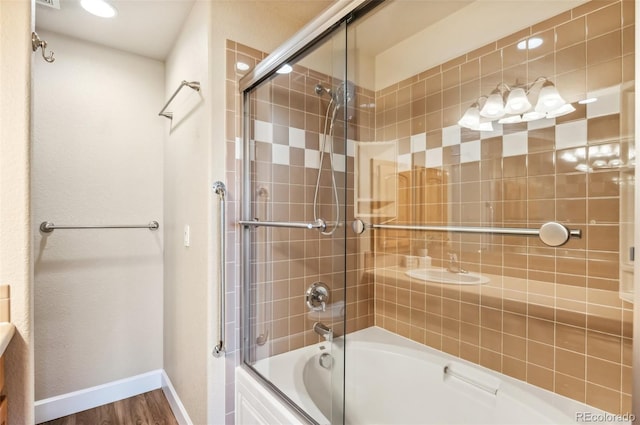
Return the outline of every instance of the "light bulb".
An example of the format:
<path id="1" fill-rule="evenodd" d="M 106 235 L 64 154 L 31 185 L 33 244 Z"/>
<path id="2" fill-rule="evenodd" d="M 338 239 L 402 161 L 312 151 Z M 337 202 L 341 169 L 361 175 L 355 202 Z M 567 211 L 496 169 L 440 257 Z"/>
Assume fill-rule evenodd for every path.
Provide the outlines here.
<path id="1" fill-rule="evenodd" d="M 545 113 L 553 111 L 557 109 L 566 104 L 566 102 L 560 95 L 555 87 L 551 82 L 547 80 L 543 85 L 543 86 L 540 90 L 537 103 L 535 109 L 536 112 Z"/>
<path id="2" fill-rule="evenodd" d="M 568 103 L 555 110 L 551 111 L 546 114 L 546 118 L 553 118 L 558 117 L 569 114 L 575 111 L 575 107 L 569 103 Z"/>
<path id="3" fill-rule="evenodd" d="M 504 102 L 501 94 L 498 89 L 495 89 L 490 95 L 487 99 L 483 107 L 480 111 L 480 115 L 487 118 L 495 119 L 500 118 L 505 115 Z"/>
<path id="4" fill-rule="evenodd" d="M 500 124 L 508 124 L 519 123 L 523 122 L 522 116 L 520 115 L 512 115 L 514 116 L 509 116 L 501 118 L 498 122 Z"/>
<path id="5" fill-rule="evenodd" d="M 504 110 L 508 114 L 521 114 L 525 112 L 531 108 L 531 104 L 523 88 L 515 88 L 509 92 Z"/>
<path id="6" fill-rule="evenodd" d="M 480 114 L 477 103 L 474 103 L 466 110 L 462 118 L 458 121 L 458 125 L 466 128 L 473 129 L 473 127 L 478 126 L 480 122 Z"/>
<path id="7" fill-rule="evenodd" d="M 522 121 L 527 122 L 545 118 L 545 114 L 540 112 L 535 111 L 531 111 L 522 115 Z"/>

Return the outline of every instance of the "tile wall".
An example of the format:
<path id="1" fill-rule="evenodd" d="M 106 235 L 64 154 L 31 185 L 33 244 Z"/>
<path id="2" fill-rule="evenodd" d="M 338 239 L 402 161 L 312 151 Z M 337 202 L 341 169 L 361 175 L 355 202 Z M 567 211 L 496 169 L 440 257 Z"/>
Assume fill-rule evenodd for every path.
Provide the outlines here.
<path id="1" fill-rule="evenodd" d="M 633 123 L 634 60 L 634 1 L 593 1 L 381 90 L 375 94 L 375 124 L 377 141 L 398 141 L 400 171 L 408 175 L 410 199 L 400 201 L 412 209 L 412 222 L 495 227 L 537 227 L 550 219 L 583 231 L 583 238 L 572 240 L 561 248 L 550 248 L 533 238 L 425 233 L 378 233 L 375 287 L 375 323 L 379 326 L 460 357 L 611 412 L 628 412 L 631 407 L 631 362 L 632 306 L 618 298 L 620 258 L 620 201 L 621 187 L 635 171 L 627 166 L 634 156 Z M 460 128 L 457 123 L 464 112 L 481 94 L 488 95 L 501 81 L 510 85 L 530 83 L 540 76 L 548 77 L 567 101 L 574 102 L 577 111 L 565 116 L 519 124 L 496 125 L 493 132 L 478 132 Z M 448 252 L 455 252 L 465 268 L 492 277 L 489 285 L 462 288 L 431 284 L 407 278 L 400 258 L 427 246 L 436 266 L 448 266 Z M 519 50 L 516 43 L 534 35 L 544 41 L 538 49 Z M 429 184 L 417 176 L 426 169 L 433 169 L 441 178 Z M 584 106 L 576 101 L 597 96 L 598 101 Z M 409 236 L 410 246 L 402 243 Z"/>
<path id="2" fill-rule="evenodd" d="M 341 317 L 330 318 L 330 313 L 340 314 L 346 298 L 347 330 L 352 331 L 373 325 L 373 282 L 371 274 L 366 274 L 358 261 L 357 239 L 350 231 L 347 235 L 347 253 L 345 262 L 345 229 L 340 227 L 332 237 L 324 236 L 315 230 L 271 229 L 254 229 L 254 251 L 252 299 L 256 300 L 251 325 L 256 331 L 256 336 L 268 336 L 265 345 L 256 344 L 254 352 L 256 360 L 319 342 L 319 336 L 311 330 L 317 319 L 334 328 L 336 335 L 344 333 Z M 264 221 L 310 222 L 314 220 L 313 201 L 320 163 L 326 112 L 329 100 L 314 93 L 316 84 L 321 83 L 326 87 L 335 87 L 338 83 L 328 76 L 295 64 L 291 73 L 279 75 L 256 90 L 251 102 L 250 112 L 254 120 L 251 137 L 251 175 L 255 196 L 252 200 L 252 214 Z M 234 260 L 239 257 L 240 228 L 235 224 L 240 218 L 241 158 L 241 103 L 237 83 L 242 74 L 233 67 L 236 62 L 242 61 L 252 66 L 264 57 L 262 53 L 230 41 L 227 46 L 227 163 L 230 197 L 229 240 L 234 241 L 233 252 L 229 252 L 227 268 L 232 276 L 239 276 L 239 270 Z M 345 199 L 353 199 L 353 171 L 354 139 L 346 144 L 337 142 L 343 138 L 345 130 L 344 121 L 339 115 L 335 124 L 333 161 L 336 171 L 341 218 L 353 216 L 352 201 L 345 207 Z M 325 153 L 318 197 L 321 217 L 329 221 L 335 216 L 334 203 L 329 166 L 331 158 L 328 152 L 329 137 L 325 144 Z M 305 302 L 305 290 L 315 281 L 322 281 L 330 287 L 331 300 L 326 313 L 310 314 Z M 358 116 L 349 120 L 349 133 L 355 140 L 362 134 L 370 138 L 372 132 L 368 122 L 373 120 L 372 112 L 350 110 Z M 373 102 L 374 92 L 357 89 L 358 97 Z M 346 277 L 346 291 L 341 290 Z M 349 188 L 345 191 L 345 181 Z"/>

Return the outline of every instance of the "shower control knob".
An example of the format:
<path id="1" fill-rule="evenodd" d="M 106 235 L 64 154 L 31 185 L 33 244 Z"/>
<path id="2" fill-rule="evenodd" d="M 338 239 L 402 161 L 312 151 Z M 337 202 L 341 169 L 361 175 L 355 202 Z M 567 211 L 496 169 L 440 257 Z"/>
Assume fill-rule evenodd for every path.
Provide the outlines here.
<path id="1" fill-rule="evenodd" d="M 326 306 L 329 300 L 329 287 L 324 283 L 319 281 L 313 283 L 307 290 L 305 295 L 306 297 L 306 303 L 311 311 L 326 311 Z"/>

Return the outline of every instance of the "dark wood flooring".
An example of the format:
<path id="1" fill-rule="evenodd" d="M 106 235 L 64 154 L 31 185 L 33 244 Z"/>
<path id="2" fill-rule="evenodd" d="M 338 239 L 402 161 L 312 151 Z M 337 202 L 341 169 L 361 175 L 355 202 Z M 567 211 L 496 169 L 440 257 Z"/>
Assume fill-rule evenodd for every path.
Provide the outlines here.
<path id="1" fill-rule="evenodd" d="M 77 413 L 65 417 L 42 423 L 41 425 L 178 425 L 178 424 L 171 410 L 168 402 L 161 389 L 158 389 L 153 391 Z"/>

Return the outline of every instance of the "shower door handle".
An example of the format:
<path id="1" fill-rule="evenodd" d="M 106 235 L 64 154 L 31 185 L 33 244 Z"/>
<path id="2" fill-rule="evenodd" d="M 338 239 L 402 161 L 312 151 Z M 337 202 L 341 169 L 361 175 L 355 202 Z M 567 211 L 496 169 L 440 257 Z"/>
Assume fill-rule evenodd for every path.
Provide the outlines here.
<path id="1" fill-rule="evenodd" d="M 226 257 L 225 253 L 226 249 L 225 224 L 225 206 L 226 188 L 223 182 L 217 180 L 213 185 L 212 189 L 220 198 L 219 228 L 220 234 L 220 249 L 219 254 L 220 258 L 219 273 L 220 280 L 219 287 L 219 333 L 218 342 L 213 350 L 212 355 L 217 358 L 223 357 L 226 349 L 225 344 L 225 340 L 226 298 Z"/>

